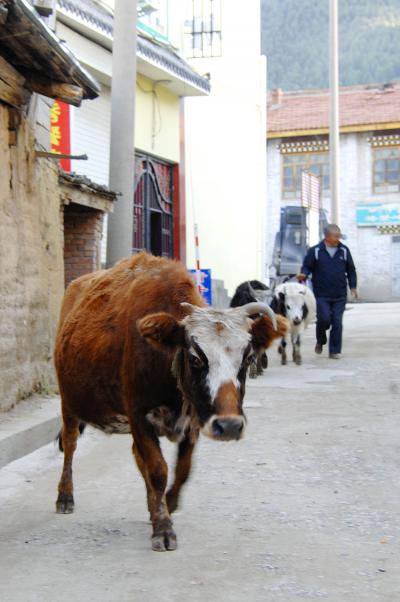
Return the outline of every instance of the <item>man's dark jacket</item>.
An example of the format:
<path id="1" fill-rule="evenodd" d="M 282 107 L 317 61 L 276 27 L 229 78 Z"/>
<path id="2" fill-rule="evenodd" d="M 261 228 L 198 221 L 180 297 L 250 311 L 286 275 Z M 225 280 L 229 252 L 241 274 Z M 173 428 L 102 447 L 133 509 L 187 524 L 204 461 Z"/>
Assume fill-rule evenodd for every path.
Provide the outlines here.
<path id="1" fill-rule="evenodd" d="M 335 254 L 332 258 L 326 248 L 324 240 L 309 249 L 304 259 L 301 272 L 307 276 L 312 274 L 312 284 L 315 297 L 338 298 L 342 298 L 347 296 L 347 280 L 351 290 L 357 288 L 357 276 L 355 266 L 350 251 L 347 246 L 339 243 Z"/>

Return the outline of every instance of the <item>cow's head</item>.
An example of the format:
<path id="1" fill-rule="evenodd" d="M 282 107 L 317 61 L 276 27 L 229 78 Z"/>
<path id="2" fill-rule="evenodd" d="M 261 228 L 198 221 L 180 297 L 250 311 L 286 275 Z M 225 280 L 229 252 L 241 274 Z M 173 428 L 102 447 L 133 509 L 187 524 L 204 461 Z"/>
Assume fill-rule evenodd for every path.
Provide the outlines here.
<path id="1" fill-rule="evenodd" d="M 282 315 L 286 316 L 291 324 L 298 325 L 308 316 L 308 310 L 305 297 L 306 293 L 306 288 L 304 285 L 296 283 L 288 283 L 277 287 L 271 306 L 273 310 Z"/>
<path id="2" fill-rule="evenodd" d="M 187 315 L 180 321 L 170 314 L 165 313 L 151 314 L 138 321 L 137 325 L 140 333 L 152 346 L 165 351 L 173 351 L 174 357 L 172 364 L 173 371 L 183 395 L 190 403 L 202 432 L 213 439 L 222 440 L 239 439 L 243 437 L 245 428 L 245 419 L 242 408 L 247 368 L 255 352 L 268 347 L 273 338 L 282 337 L 282 322 L 277 329 L 276 316 L 268 306 L 257 303 L 251 303 L 242 307 L 219 310 L 208 307 L 202 308 L 186 303 L 182 304 Z"/>

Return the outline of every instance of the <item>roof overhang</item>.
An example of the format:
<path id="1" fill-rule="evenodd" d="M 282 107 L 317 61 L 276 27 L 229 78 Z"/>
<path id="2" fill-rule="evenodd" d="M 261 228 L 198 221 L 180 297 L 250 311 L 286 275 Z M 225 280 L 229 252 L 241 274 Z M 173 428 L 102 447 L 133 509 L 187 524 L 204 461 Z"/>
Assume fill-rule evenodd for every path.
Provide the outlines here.
<path id="1" fill-rule="evenodd" d="M 0 0 L 0 5 L 3 10 L 2 19 L 2 25 L 3 33 L 0 40 L 0 53 L 25 79 L 25 84 L 28 89 L 51 97 L 56 96 L 60 97 L 59 91 L 64 86 L 75 86 L 76 97 L 62 98 L 67 102 L 79 105 L 82 98 L 96 98 L 101 90 L 96 80 L 83 68 L 75 57 L 69 50 L 45 24 L 27 0 Z"/>
<path id="2" fill-rule="evenodd" d="M 199 75 L 190 65 L 175 53 L 175 51 L 156 41 L 145 37 L 138 32 L 137 41 L 137 72 L 151 80 L 159 82 L 177 96 L 201 96 L 210 94 L 210 83 L 208 79 Z M 106 15 L 92 14 L 81 0 L 58 0 L 57 9 L 57 19 L 65 25 L 80 34 L 112 52 L 113 32 L 112 16 Z"/>

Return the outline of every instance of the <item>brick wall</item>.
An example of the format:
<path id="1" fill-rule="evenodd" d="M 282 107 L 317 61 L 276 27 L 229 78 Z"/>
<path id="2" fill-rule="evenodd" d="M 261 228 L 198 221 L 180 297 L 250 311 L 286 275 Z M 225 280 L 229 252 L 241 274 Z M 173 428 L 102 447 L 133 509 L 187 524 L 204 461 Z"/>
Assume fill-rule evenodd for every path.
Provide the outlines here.
<path id="1" fill-rule="evenodd" d="M 65 278 L 65 287 L 74 279 L 82 275 L 100 269 L 100 249 L 102 233 L 103 217 L 103 212 L 93 209 L 83 207 L 73 204 L 64 207 L 64 256 Z"/>

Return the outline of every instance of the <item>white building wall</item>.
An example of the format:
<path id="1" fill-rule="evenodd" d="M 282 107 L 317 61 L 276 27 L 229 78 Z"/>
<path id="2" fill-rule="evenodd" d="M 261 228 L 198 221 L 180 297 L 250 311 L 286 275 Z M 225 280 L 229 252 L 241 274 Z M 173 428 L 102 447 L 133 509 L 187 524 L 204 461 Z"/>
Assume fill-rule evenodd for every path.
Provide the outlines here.
<path id="1" fill-rule="evenodd" d="M 340 137 L 340 168 L 341 229 L 346 235 L 345 244 L 350 248 L 357 268 L 360 296 L 363 301 L 388 301 L 398 298 L 394 281 L 396 274 L 394 244 L 391 235 L 382 234 L 374 227 L 358 227 L 356 220 L 356 209 L 358 204 L 373 203 L 400 203 L 400 193 L 372 194 L 372 148 L 368 141 L 372 132 L 343 134 Z M 270 139 L 267 146 L 268 184 L 268 222 L 266 248 L 266 261 L 271 264 L 275 235 L 279 228 L 280 207 L 289 204 L 297 204 L 291 201 L 282 201 L 281 180 L 281 156 L 278 146 L 281 139 Z M 323 203 L 330 219 L 330 197 L 325 195 Z"/>
<path id="2" fill-rule="evenodd" d="M 103 85 L 100 96 L 93 101 L 85 101 L 79 108 L 75 108 L 72 112 L 71 137 L 71 147 L 73 154 L 88 154 L 88 161 L 74 160 L 71 163 L 72 171 L 85 175 L 96 183 L 108 186 L 109 164 L 110 129 L 110 88 Z"/>
<path id="3" fill-rule="evenodd" d="M 231 296 L 239 282 L 252 278 L 265 279 L 265 206 L 266 202 L 265 109 L 266 88 L 265 73 L 265 58 L 260 55 L 260 8 L 258 0 L 250 0 L 246 5 L 245 18 L 241 4 L 223 0 L 222 5 L 222 57 L 190 61 L 201 74 L 209 72 L 211 77 L 211 95 L 207 98 L 185 98 L 187 231 L 187 262 L 189 267 L 195 267 L 195 251 L 193 231 L 194 220 L 198 223 L 199 229 L 201 267 L 212 269 L 212 277 L 223 280 Z"/>
<path id="4" fill-rule="evenodd" d="M 281 202 L 281 156 L 278 147 L 281 141 L 280 139 L 269 141 L 267 145 L 267 205 L 266 252 L 265 259 L 267 267 L 267 274 L 269 275 L 272 262 L 272 258 L 274 246 L 275 237 L 280 228 L 280 210 L 283 205 Z"/>

